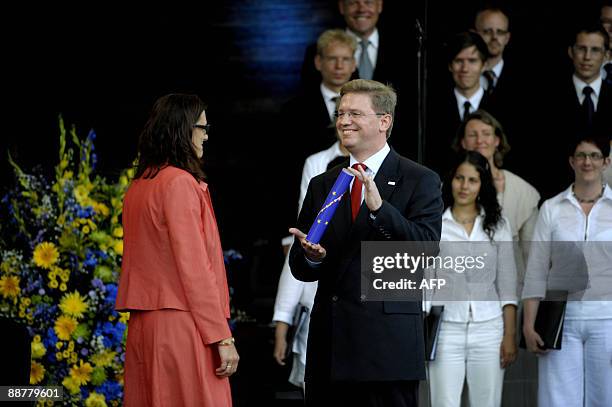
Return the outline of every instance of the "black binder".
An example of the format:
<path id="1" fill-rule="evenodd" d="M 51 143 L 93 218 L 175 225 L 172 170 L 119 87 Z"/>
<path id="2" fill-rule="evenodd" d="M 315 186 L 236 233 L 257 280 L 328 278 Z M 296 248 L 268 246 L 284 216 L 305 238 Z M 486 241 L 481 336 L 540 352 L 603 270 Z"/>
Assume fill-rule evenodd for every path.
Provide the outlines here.
<path id="1" fill-rule="evenodd" d="M 307 322 L 307 318 L 309 314 L 309 308 L 299 303 L 294 314 L 293 323 L 289 328 L 287 334 L 287 345 L 285 353 L 285 359 L 292 355 L 293 351 L 292 352 L 293 345 L 295 338 L 302 329 Z"/>
<path id="2" fill-rule="evenodd" d="M 535 331 L 540 335 L 544 343 L 543 349 L 549 349 L 560 350 L 562 346 L 563 327 L 568 291 L 548 291 L 544 300 L 540 302 L 534 326 Z M 522 333 L 519 346 L 526 349 L 525 337 Z"/>
<path id="3" fill-rule="evenodd" d="M 444 305 L 439 305 L 435 306 L 432 306 L 430 311 L 425 318 L 425 340 L 426 360 L 431 361 L 435 360 L 436 353 L 441 322 L 444 309 Z"/>

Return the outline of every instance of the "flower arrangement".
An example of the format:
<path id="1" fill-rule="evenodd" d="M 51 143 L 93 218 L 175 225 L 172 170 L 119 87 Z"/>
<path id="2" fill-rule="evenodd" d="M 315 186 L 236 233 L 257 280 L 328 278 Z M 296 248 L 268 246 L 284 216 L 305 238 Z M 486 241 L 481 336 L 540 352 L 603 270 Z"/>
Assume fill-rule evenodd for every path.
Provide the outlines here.
<path id="1" fill-rule="evenodd" d="M 115 184 L 92 174 L 96 163 L 94 144 L 95 134 L 92 130 L 85 139 L 78 138 L 74 128 L 68 132 L 72 146 L 67 146 L 67 132 L 60 117 L 59 158 L 53 179 L 24 173 L 9 157 L 17 178 L 17 186 L 2 198 L 1 213 L 0 316 L 17 320 L 25 324 L 32 338 L 31 347 L 32 355 L 30 381 L 32 385 L 60 385 L 64 387 L 64 405 L 120 406 L 123 393 L 123 371 L 128 314 L 113 311 L 123 248 L 120 218 L 123 198 L 133 171 L 129 169 L 122 172 Z"/>

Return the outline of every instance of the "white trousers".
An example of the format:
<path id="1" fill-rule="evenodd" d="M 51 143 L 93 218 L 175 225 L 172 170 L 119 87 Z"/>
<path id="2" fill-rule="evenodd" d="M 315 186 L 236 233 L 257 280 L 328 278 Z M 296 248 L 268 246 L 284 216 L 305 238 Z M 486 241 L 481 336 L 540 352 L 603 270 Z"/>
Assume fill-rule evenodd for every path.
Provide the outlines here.
<path id="1" fill-rule="evenodd" d="M 432 407 L 459 407 L 461 403 L 461 395 L 465 379 L 467 381 L 470 405 L 474 407 L 500 407 L 504 373 L 500 361 L 500 348 L 503 335 L 503 320 L 500 316 L 490 321 L 461 323 L 442 321 L 435 361 L 429 362 L 429 377 L 432 403 Z"/>
<path id="2" fill-rule="evenodd" d="M 612 318 L 601 320 L 565 320 L 563 330 L 562 349 L 557 351 L 552 350 L 538 358 L 539 366 L 539 376 L 538 403 L 539 407 L 612 407 Z"/>

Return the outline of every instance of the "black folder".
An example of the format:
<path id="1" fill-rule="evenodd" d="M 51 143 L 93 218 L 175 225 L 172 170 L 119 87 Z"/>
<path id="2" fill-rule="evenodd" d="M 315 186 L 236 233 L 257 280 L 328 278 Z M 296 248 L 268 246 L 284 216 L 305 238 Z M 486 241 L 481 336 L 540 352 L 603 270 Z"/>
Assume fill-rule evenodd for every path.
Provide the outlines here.
<path id="1" fill-rule="evenodd" d="M 432 306 L 430 311 L 425 318 L 425 330 L 426 360 L 431 361 L 435 360 L 436 353 L 441 322 L 444 309 L 444 305 L 440 305 L 436 306 Z"/>
<path id="2" fill-rule="evenodd" d="M 557 350 L 561 349 L 564 319 L 567 301 L 568 291 L 548 291 L 544 300 L 540 302 L 534 326 L 535 331 L 541 336 L 545 346 L 539 346 L 543 349 L 553 349 Z M 521 338 L 519 346 L 522 348 L 526 348 L 525 336 L 521 334 Z"/>

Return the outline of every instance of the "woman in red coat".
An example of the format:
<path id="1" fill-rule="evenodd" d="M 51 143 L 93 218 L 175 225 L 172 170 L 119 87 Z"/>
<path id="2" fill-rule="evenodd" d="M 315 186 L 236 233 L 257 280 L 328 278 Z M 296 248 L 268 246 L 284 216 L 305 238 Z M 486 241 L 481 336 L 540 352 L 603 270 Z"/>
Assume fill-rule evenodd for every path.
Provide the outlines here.
<path id="1" fill-rule="evenodd" d="M 232 402 L 228 377 L 236 371 L 239 357 L 228 325 L 229 311 L 229 295 L 220 240 L 209 192 L 201 167 L 203 144 L 208 138 L 208 126 L 203 102 L 197 96 L 173 94 L 159 98 L 139 139 L 139 162 L 135 178 L 125 196 L 123 212 L 124 240 L 124 254 L 116 306 L 118 311 L 130 311 L 125 368 L 125 406 L 230 406 Z"/>

